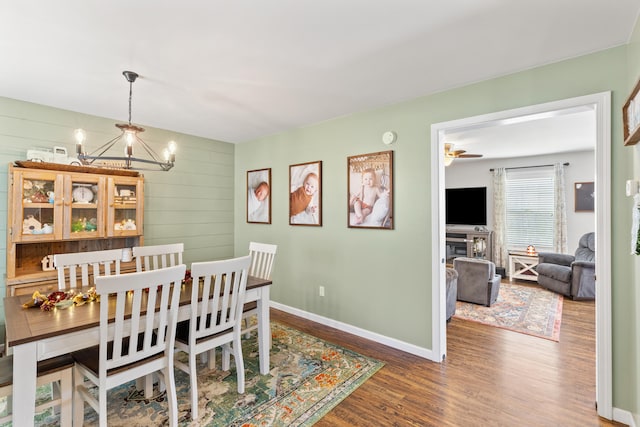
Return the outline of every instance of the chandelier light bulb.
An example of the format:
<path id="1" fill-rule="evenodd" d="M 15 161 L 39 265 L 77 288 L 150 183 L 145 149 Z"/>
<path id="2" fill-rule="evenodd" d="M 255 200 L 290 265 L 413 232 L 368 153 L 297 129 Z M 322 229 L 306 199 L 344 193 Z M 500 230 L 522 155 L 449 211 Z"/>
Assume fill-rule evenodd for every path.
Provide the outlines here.
<path id="1" fill-rule="evenodd" d="M 133 154 L 133 137 L 130 137 L 131 133 L 127 132 L 126 142 L 125 151 L 126 156 L 127 156 L 131 157 Z"/>
<path id="2" fill-rule="evenodd" d="M 86 133 L 83 129 L 79 128 L 74 131 L 74 136 L 78 144 L 82 144 L 86 139 Z"/>
<path id="3" fill-rule="evenodd" d="M 135 141 L 135 133 L 132 131 L 126 131 L 125 134 L 126 141 L 128 146 L 132 146 L 134 141 Z"/>
<path id="4" fill-rule="evenodd" d="M 74 131 L 74 135 L 76 140 L 76 152 L 78 155 L 83 153 L 83 147 L 82 145 L 86 138 L 86 134 L 84 130 L 79 128 Z"/>
<path id="5" fill-rule="evenodd" d="M 168 149 L 166 154 L 165 155 L 165 160 L 168 162 L 173 164 L 175 161 L 175 154 L 177 146 L 176 145 L 175 141 L 171 140 L 168 144 Z"/>

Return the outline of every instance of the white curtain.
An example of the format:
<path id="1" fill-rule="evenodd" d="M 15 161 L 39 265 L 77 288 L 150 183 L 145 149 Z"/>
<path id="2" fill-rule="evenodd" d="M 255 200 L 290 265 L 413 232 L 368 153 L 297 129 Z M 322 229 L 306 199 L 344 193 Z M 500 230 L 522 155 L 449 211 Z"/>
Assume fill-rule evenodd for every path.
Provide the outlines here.
<path id="1" fill-rule="evenodd" d="M 556 163 L 554 166 L 554 194 L 555 198 L 554 203 L 555 207 L 554 228 L 554 252 L 561 253 L 567 253 L 567 224 L 566 201 L 565 190 L 564 167 L 562 163 Z"/>
<path id="2" fill-rule="evenodd" d="M 506 172 L 505 168 L 496 168 L 493 172 L 493 225 L 494 229 L 493 236 L 493 262 L 498 266 L 507 268 L 508 260 L 508 250 L 506 246 L 506 199 L 505 195 L 506 177 Z"/>

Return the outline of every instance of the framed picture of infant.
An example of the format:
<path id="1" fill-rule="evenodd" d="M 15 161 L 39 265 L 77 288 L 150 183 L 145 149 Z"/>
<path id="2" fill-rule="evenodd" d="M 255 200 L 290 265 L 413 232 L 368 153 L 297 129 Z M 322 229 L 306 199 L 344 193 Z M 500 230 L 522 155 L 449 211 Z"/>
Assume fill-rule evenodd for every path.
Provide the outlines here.
<path id="1" fill-rule="evenodd" d="M 393 229 L 393 151 L 385 151 L 348 157 L 348 178 L 347 201 L 348 205 L 347 212 L 348 228 Z"/>
<path id="2" fill-rule="evenodd" d="M 257 170 L 247 171 L 247 192 L 246 217 L 248 223 L 256 223 L 271 224 L 271 168 Z"/>
<path id="3" fill-rule="evenodd" d="M 317 161 L 299 164 L 290 165 L 289 170 L 289 189 L 290 193 L 289 210 L 289 225 L 322 226 L 322 161 Z"/>

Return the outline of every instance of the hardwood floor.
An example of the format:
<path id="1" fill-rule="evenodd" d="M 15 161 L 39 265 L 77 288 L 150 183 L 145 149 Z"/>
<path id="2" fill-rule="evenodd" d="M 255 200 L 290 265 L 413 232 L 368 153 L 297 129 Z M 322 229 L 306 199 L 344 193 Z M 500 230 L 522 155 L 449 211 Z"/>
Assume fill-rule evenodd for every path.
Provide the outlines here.
<path id="1" fill-rule="evenodd" d="M 560 336 L 560 343 L 454 318 L 447 326 L 448 352 L 447 359 L 440 364 L 273 309 L 271 311 L 272 320 L 281 322 L 318 337 L 383 361 L 385 366 L 317 423 L 318 427 L 341 426 L 616 426 L 623 425 L 599 418 L 595 408 L 595 303 L 591 301 L 575 301 L 565 298 Z"/>

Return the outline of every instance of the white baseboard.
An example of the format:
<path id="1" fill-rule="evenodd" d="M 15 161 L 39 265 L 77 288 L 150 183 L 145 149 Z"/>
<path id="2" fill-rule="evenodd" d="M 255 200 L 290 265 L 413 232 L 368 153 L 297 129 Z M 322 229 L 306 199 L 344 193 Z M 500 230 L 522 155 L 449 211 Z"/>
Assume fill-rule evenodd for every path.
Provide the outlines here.
<path id="1" fill-rule="evenodd" d="M 311 321 L 343 331 L 399 350 L 425 358 L 437 362 L 441 362 L 434 358 L 434 354 L 432 350 L 424 348 L 376 333 L 366 330 L 341 322 L 291 307 L 270 300 L 271 307 Z"/>
<path id="2" fill-rule="evenodd" d="M 614 407 L 612 413 L 613 421 L 619 422 L 627 425 L 630 427 L 636 427 L 636 425 L 632 415 L 630 411 L 619 409 Z"/>

